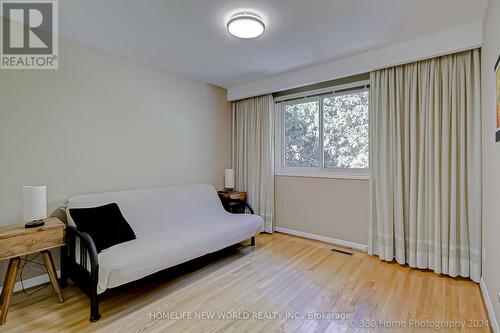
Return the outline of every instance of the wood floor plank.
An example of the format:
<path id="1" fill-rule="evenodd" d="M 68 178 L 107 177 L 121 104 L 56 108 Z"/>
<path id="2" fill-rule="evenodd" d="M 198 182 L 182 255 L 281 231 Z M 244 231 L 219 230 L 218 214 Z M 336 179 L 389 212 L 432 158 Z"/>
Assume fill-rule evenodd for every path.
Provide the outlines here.
<path id="1" fill-rule="evenodd" d="M 394 263 L 383 262 L 362 252 L 353 250 L 351 256 L 330 251 L 332 246 L 328 244 L 282 234 L 258 236 L 256 248 L 243 246 L 227 250 L 187 265 L 104 294 L 101 301 L 101 319 L 95 323 L 89 323 L 88 298 L 77 288 L 71 284 L 64 290 L 65 304 L 59 304 L 50 287 L 30 296 L 19 293 L 14 295 L 7 323 L 0 328 L 3 332 L 237 332 L 436 332 L 434 328 L 394 327 L 412 321 L 425 321 L 442 322 L 475 320 L 486 321 L 487 317 L 478 285 L 469 280 L 436 275 L 432 272 L 413 269 Z M 488 328 L 474 328 L 465 326 L 444 330 L 448 332 L 490 332 Z M 210 318 L 193 317 L 205 315 Z"/>

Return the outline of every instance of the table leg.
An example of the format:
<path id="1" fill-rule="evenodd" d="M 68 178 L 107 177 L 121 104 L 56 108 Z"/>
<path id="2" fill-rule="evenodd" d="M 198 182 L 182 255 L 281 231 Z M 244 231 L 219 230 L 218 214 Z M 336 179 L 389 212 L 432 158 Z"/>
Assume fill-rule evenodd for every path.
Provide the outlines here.
<path id="1" fill-rule="evenodd" d="M 0 325 L 3 325 L 6 321 L 7 315 L 11 300 L 12 294 L 14 287 L 20 262 L 19 257 L 15 258 L 10 258 L 8 268 L 5 278 L 2 291 L 0 298 L 1 307 L 0 311 Z"/>
<path id="2" fill-rule="evenodd" d="M 60 287 L 63 289 L 67 287 L 67 271 L 66 267 L 68 259 L 67 251 L 68 251 L 67 247 L 63 245 L 60 250 L 60 268 L 61 272 L 60 279 Z"/>
<path id="3" fill-rule="evenodd" d="M 51 255 L 49 251 L 46 250 L 41 252 L 42 257 L 49 277 L 51 283 L 54 290 L 58 296 L 60 304 L 64 302 L 64 298 L 57 279 L 57 276 L 54 263 Z"/>

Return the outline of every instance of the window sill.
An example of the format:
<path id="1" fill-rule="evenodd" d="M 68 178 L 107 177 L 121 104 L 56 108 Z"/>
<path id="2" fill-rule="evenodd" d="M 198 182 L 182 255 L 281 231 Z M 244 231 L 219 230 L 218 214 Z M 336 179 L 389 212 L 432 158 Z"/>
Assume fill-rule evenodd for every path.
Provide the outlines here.
<path id="1" fill-rule="evenodd" d="M 275 170 L 275 176 L 305 177 L 324 178 L 342 179 L 365 180 L 369 180 L 369 170 L 363 171 L 358 170 L 352 171 L 346 171 L 314 170 L 307 170 L 285 169 Z"/>

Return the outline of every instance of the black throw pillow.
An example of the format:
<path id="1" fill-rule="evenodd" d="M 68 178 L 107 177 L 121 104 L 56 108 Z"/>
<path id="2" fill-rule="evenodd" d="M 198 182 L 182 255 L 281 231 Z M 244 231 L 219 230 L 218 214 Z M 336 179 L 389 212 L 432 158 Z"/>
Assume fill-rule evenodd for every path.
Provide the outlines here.
<path id="1" fill-rule="evenodd" d="M 102 206 L 89 208 L 73 208 L 68 210 L 79 231 L 88 233 L 94 242 L 98 253 L 107 248 L 125 242 L 136 239 L 136 235 L 122 214 L 116 202 Z"/>

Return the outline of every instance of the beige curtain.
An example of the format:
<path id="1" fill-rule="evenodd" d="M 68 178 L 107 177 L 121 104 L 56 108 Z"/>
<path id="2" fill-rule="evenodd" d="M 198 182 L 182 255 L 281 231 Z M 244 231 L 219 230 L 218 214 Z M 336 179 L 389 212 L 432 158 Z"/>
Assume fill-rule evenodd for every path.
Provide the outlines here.
<path id="1" fill-rule="evenodd" d="M 238 101 L 232 103 L 233 145 L 233 167 L 235 171 L 235 189 L 247 192 L 249 201 L 256 213 L 263 217 L 265 224 L 264 231 L 273 233 L 274 178 L 274 137 L 273 132 L 274 106 L 272 94 Z"/>
<path id="2" fill-rule="evenodd" d="M 481 274 L 481 150 L 480 50 L 477 49 L 373 72 L 370 77 L 371 90 L 370 99 L 370 169 L 371 175 L 370 186 L 371 208 L 369 253 L 388 261 L 395 259 L 400 264 L 408 263 L 411 267 L 428 268 L 438 273 L 467 277 L 478 282 Z"/>

